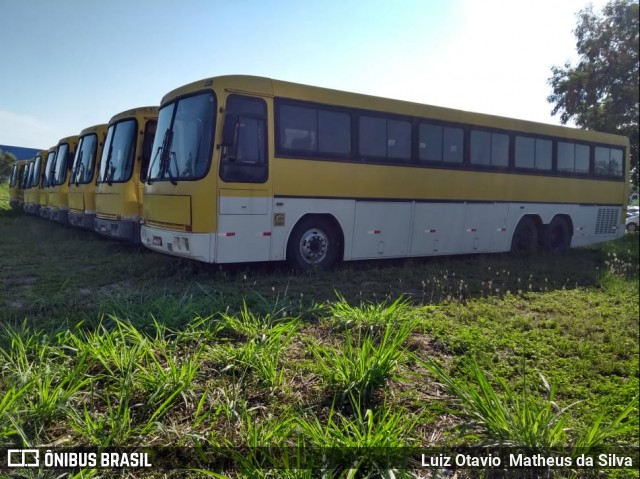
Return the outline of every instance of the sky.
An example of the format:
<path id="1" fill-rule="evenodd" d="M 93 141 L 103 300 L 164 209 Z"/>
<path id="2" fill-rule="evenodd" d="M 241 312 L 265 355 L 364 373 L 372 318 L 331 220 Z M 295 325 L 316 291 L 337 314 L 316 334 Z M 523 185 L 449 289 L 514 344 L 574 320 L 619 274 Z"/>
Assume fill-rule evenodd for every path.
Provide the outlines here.
<path id="1" fill-rule="evenodd" d="M 158 105 L 165 93 L 185 84 L 208 77 L 230 74 L 247 74 L 410 101 L 555 124 L 560 119 L 551 116 L 552 105 L 545 100 L 551 91 L 548 81 L 552 66 L 576 61 L 574 29 L 577 21 L 576 13 L 588 5 L 588 0 L 305 0 L 108 0 L 0 0 L 0 144 L 45 149 L 55 146 L 60 138 L 78 134 L 86 127 L 109 121 L 117 113 L 140 106 Z M 599 11 L 606 1 L 593 0 L 593 7 Z"/>

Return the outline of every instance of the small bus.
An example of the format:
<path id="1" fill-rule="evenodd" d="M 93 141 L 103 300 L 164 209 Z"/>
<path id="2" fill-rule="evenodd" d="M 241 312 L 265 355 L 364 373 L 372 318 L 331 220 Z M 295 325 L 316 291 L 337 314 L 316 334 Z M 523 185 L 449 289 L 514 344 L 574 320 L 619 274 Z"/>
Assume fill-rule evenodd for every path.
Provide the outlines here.
<path id="1" fill-rule="evenodd" d="M 48 151 L 44 150 L 37 153 L 33 160 L 31 160 L 28 166 L 29 170 L 27 178 L 27 184 L 24 193 L 24 209 L 26 213 L 37 215 L 39 214 L 40 202 L 40 195 L 43 166 L 47 156 Z"/>
<path id="2" fill-rule="evenodd" d="M 52 179 L 54 172 L 57 149 L 57 145 L 48 150 L 44 160 L 41 178 L 39 186 L 40 190 L 39 197 L 39 217 L 50 219 L 49 194 L 52 190 Z"/>
<path id="3" fill-rule="evenodd" d="M 107 134 L 98 170 L 95 198 L 96 213 L 94 228 L 99 234 L 135 243 L 140 243 L 140 223 L 142 207 L 143 182 L 144 182 L 156 128 L 158 107 L 140 107 L 117 114 L 109 121 Z"/>
<path id="4" fill-rule="evenodd" d="M 71 173 L 68 195 L 69 209 L 68 218 L 71 225 L 87 229 L 93 230 L 96 213 L 95 202 L 95 174 L 97 170 L 98 160 L 101 157 L 107 130 L 107 124 L 101 124 L 86 128 L 81 131 Z"/>
<path id="5" fill-rule="evenodd" d="M 623 234 L 629 181 L 629 139 L 621 136 L 451 109 L 249 76 L 223 76 L 201 80 L 169 92 L 161 101 L 157 132 L 144 191 L 142 243 L 152 250 L 211 263 L 287 260 L 295 269 L 328 268 L 337 261 L 497 252 L 535 253 L 540 247 L 558 254 L 566 249 L 617 238 Z"/>
<path id="6" fill-rule="evenodd" d="M 69 183 L 70 173 L 79 137 L 76 135 L 61 139 L 56 148 L 55 162 L 52 166 L 50 180 L 50 188 L 48 194 L 48 202 L 49 218 L 53 220 L 64 224 L 68 223 L 68 212 L 69 208 L 68 199 Z"/>
<path id="7" fill-rule="evenodd" d="M 23 181 L 23 177 L 28 160 L 17 160 L 13 166 L 9 184 L 9 189 L 10 207 L 14 209 L 21 209 L 24 201 Z"/>

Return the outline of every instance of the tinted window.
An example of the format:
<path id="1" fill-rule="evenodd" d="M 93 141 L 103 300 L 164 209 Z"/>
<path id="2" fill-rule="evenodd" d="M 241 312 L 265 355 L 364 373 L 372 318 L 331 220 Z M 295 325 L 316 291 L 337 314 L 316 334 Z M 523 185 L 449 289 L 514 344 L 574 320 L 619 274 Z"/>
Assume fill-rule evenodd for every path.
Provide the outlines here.
<path id="1" fill-rule="evenodd" d="M 367 157 L 376 157 L 406 159 L 410 159 L 411 155 L 411 123 L 406 121 L 397 120 L 366 116 L 362 115 L 359 120 L 359 149 L 360 155 Z"/>
<path id="2" fill-rule="evenodd" d="M 518 168 L 525 168 L 543 170 L 550 170 L 552 166 L 552 141 L 544 139 L 536 139 L 528 137 L 516 136 L 515 143 L 515 166 Z"/>
<path id="3" fill-rule="evenodd" d="M 612 176 L 621 177 L 623 169 L 623 159 L 622 150 L 604 147 L 595 147 L 595 173 L 599 176 Z"/>
<path id="4" fill-rule="evenodd" d="M 320 152 L 340 154 L 349 154 L 351 146 L 351 122 L 349 114 L 340 112 L 324 110 L 318 110 L 318 149 Z"/>
<path id="5" fill-rule="evenodd" d="M 260 183 L 266 181 L 268 174 L 266 128 L 266 104 L 261 99 L 236 95 L 231 95 L 227 101 L 225 121 L 235 121 L 234 145 L 223 147 L 220 168 L 220 176 L 224 181 L 231 182 Z"/>
<path id="6" fill-rule="evenodd" d="M 558 171 L 565 172 L 580 173 L 585 174 L 589 173 L 589 163 L 590 147 L 586 145 L 560 141 L 558 144 Z"/>
<path id="7" fill-rule="evenodd" d="M 351 119 L 348 113 L 325 109 L 292 105 L 282 105 L 279 110 L 279 147 L 295 152 L 318 152 L 330 155 L 346 155 L 350 153 L 351 143 Z"/>
<path id="8" fill-rule="evenodd" d="M 359 153 L 364 156 L 387 157 L 386 121 L 385 119 L 362 116 L 359 120 Z"/>
<path id="9" fill-rule="evenodd" d="M 509 138 L 507 134 L 492 133 L 475 130 L 471 132 L 470 145 L 470 158 L 471 164 L 478 165 L 493 166 L 508 167 L 509 147 Z"/>
<path id="10" fill-rule="evenodd" d="M 463 158 L 463 129 L 430 124 L 421 124 L 419 128 L 419 159 L 425 161 L 432 161 L 457 163 L 461 163 Z"/>

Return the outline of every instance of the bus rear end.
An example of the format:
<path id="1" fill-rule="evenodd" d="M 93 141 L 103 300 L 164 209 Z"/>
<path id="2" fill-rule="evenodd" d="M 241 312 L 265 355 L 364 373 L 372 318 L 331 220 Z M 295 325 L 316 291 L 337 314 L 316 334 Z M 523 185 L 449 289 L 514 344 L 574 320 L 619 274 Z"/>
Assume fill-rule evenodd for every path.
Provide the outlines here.
<path id="1" fill-rule="evenodd" d="M 93 229 L 101 235 L 135 243 L 140 243 L 140 221 L 142 214 L 142 198 L 143 178 L 148 166 L 149 158 L 157 123 L 158 107 L 141 107 L 126 111 L 114 116 L 109 123 L 98 172 L 95 194 L 95 207 L 96 215 Z"/>
<path id="2" fill-rule="evenodd" d="M 90 127 L 81 131 L 72 168 L 68 194 L 69 211 L 68 216 L 69 224 L 83 228 L 93 230 L 96 210 L 95 205 L 95 177 L 99 158 L 101 158 L 108 125 L 102 124 Z"/>
<path id="3" fill-rule="evenodd" d="M 69 207 L 68 202 L 69 176 L 79 136 L 75 135 L 61 139 L 57 146 L 57 153 L 50 180 L 50 188 L 48 200 L 49 218 L 55 221 L 66 224 L 68 221 L 68 211 Z"/>

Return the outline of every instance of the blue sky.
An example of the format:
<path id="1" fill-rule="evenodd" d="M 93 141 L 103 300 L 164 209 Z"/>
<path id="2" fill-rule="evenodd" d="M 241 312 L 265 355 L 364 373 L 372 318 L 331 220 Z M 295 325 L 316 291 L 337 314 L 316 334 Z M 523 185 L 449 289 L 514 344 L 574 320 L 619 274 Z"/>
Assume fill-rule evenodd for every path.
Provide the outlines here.
<path id="1" fill-rule="evenodd" d="M 222 74 L 251 74 L 345 90 L 557 124 L 559 119 L 550 116 L 551 106 L 548 102 L 550 67 L 575 59 L 575 13 L 587 5 L 587 0 L 357 0 L 288 1 L 264 0 L 181 0 L 108 0 L 0 0 L 0 144 L 49 149 L 62 137 L 77 134 L 85 127 L 107 122 L 112 115 L 137 106 L 158 105 L 165 93 L 186 83 Z M 597 10 L 606 2 L 595 0 Z"/>

